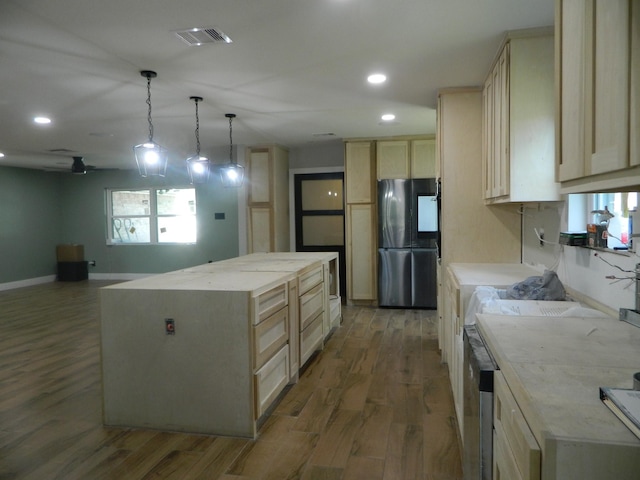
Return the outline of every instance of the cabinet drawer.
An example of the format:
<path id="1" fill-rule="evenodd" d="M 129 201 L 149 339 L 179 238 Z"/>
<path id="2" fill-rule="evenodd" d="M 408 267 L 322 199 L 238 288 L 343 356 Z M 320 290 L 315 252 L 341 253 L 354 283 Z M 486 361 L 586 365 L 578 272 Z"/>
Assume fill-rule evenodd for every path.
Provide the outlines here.
<path id="1" fill-rule="evenodd" d="M 261 294 L 254 298 L 254 308 L 253 323 L 254 325 L 259 323 L 288 304 L 288 292 L 286 283 L 283 283 Z"/>
<path id="2" fill-rule="evenodd" d="M 504 433 L 499 426 L 494 432 L 493 443 L 493 480 L 524 480 L 518 469 L 514 458 L 504 438 Z"/>
<path id="3" fill-rule="evenodd" d="M 324 294 L 323 283 L 315 287 L 300 297 L 300 307 L 299 311 L 300 317 L 300 329 L 303 330 L 314 320 L 319 313 L 323 312 L 324 308 Z"/>
<path id="4" fill-rule="evenodd" d="M 505 454 L 510 454 L 522 478 L 526 480 L 540 478 L 541 452 L 536 440 L 528 426 L 501 372 L 497 371 L 494 374 L 494 422 L 496 442 L 504 446 Z"/>
<path id="5" fill-rule="evenodd" d="M 323 281 L 323 268 L 321 264 L 316 267 L 312 268 L 312 269 L 302 273 L 298 277 L 298 291 L 302 294 L 306 293 L 309 290 Z"/>
<path id="6" fill-rule="evenodd" d="M 288 337 L 288 309 L 286 306 L 252 328 L 254 331 L 254 368 L 259 368 L 278 350 L 287 343 Z"/>
<path id="7" fill-rule="evenodd" d="M 256 373 L 254 377 L 255 389 L 256 413 L 256 419 L 260 417 L 277 397 L 287 384 L 289 380 L 289 366 L 288 345 L 285 345 L 268 361 Z"/>
<path id="8" fill-rule="evenodd" d="M 300 365 L 302 366 L 309 358 L 314 351 L 322 344 L 323 334 L 323 313 L 318 314 L 308 326 L 308 327 L 301 332 L 300 347 L 301 360 Z"/>

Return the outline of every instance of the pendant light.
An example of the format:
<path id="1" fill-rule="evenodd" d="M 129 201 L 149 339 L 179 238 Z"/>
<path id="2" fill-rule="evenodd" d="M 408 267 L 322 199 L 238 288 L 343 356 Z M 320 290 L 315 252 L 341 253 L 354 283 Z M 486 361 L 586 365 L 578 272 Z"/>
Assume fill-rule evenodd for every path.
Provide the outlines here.
<path id="1" fill-rule="evenodd" d="M 144 70 L 139 73 L 147 79 L 147 95 L 148 113 L 149 135 L 148 141 L 134 147 L 134 152 L 139 172 L 142 177 L 153 176 L 157 176 L 164 177 L 166 172 L 168 154 L 168 150 L 153 141 L 153 126 L 151 116 L 152 107 L 151 106 L 151 92 L 150 87 L 151 79 L 157 77 L 157 73 L 153 71 Z"/>
<path id="2" fill-rule="evenodd" d="M 194 101 L 195 105 L 196 121 L 195 138 L 196 136 L 196 155 L 189 157 L 186 161 L 188 170 L 192 184 L 199 183 L 204 183 L 208 180 L 210 169 L 210 164 L 208 158 L 200 155 L 199 123 L 198 106 L 198 102 L 202 101 L 203 97 L 191 96 L 190 99 Z"/>
<path id="3" fill-rule="evenodd" d="M 83 157 L 77 156 L 75 156 L 71 158 L 73 158 L 73 162 L 71 168 L 71 172 L 74 174 L 82 175 L 87 173 L 86 167 L 83 161 Z"/>
<path id="4" fill-rule="evenodd" d="M 233 152 L 232 129 L 232 120 L 237 116 L 231 112 L 224 115 L 229 119 L 229 136 L 230 140 L 229 163 L 220 168 L 220 173 L 222 182 L 225 187 L 238 187 L 242 186 L 244 175 L 244 167 L 238 164 L 233 162 L 232 156 Z"/>

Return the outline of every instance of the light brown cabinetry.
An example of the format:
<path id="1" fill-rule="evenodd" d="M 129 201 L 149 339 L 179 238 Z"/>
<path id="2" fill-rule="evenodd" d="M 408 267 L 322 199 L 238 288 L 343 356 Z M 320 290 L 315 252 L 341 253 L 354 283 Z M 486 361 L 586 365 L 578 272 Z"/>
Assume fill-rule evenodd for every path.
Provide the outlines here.
<path id="1" fill-rule="evenodd" d="M 446 360 L 449 366 L 449 374 L 456 416 L 458 423 L 460 438 L 463 438 L 464 430 L 463 389 L 463 358 L 464 360 L 463 343 L 464 307 L 461 301 L 460 287 L 454 274 L 449 270 L 447 270 L 448 317 L 446 323 L 445 341 L 447 345 L 445 349 L 446 355 Z"/>
<path id="2" fill-rule="evenodd" d="M 276 145 L 264 147 L 249 147 L 246 152 L 247 172 L 247 189 L 248 253 L 289 251 L 288 151 Z"/>
<path id="3" fill-rule="evenodd" d="M 506 36 L 496 59 L 484 84 L 483 93 L 483 182 L 485 202 L 490 203 L 556 201 L 560 199 L 559 186 L 555 180 L 554 81 L 554 53 L 553 30 L 549 28 L 512 31 Z"/>
<path id="4" fill-rule="evenodd" d="M 386 179 L 431 178 L 436 176 L 435 139 L 410 139 L 406 140 L 378 140 L 376 143 L 376 154 L 377 176 L 377 180 Z"/>
<path id="5" fill-rule="evenodd" d="M 564 193 L 596 191 L 637 189 L 640 184 L 640 52 L 640 4 L 631 0 L 556 0 L 556 16 L 557 96 L 559 105 L 557 123 L 558 150 L 557 155 L 557 177 Z"/>
<path id="6" fill-rule="evenodd" d="M 370 303 L 376 300 L 377 296 L 376 287 L 377 261 L 376 257 L 377 233 L 375 228 L 376 222 L 375 156 L 374 143 L 369 141 L 363 142 L 346 142 L 345 147 L 346 224 L 347 302 L 360 301 Z"/>
<path id="7" fill-rule="evenodd" d="M 493 479 L 498 480 L 539 480 L 541 476 L 541 450 L 506 382 L 500 371 L 494 371 L 494 432 Z"/>

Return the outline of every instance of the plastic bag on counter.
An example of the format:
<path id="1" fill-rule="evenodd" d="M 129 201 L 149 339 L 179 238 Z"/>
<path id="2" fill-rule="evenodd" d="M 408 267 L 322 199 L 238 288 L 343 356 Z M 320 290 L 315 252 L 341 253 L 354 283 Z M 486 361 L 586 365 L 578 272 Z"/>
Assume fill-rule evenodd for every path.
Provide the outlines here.
<path id="1" fill-rule="evenodd" d="M 506 298 L 510 299 L 529 300 L 536 300 L 557 301 L 566 300 L 566 293 L 562 283 L 555 272 L 550 270 L 545 270 L 542 276 L 533 276 L 529 277 L 523 281 L 513 285 L 506 290 Z"/>
<path id="2" fill-rule="evenodd" d="M 472 325 L 476 323 L 476 313 L 487 313 L 487 311 L 495 311 L 496 308 L 499 308 L 496 301 L 501 298 L 505 298 L 505 289 L 499 289 L 489 286 L 478 286 L 475 289 L 471 297 L 465 313 L 465 325 Z"/>

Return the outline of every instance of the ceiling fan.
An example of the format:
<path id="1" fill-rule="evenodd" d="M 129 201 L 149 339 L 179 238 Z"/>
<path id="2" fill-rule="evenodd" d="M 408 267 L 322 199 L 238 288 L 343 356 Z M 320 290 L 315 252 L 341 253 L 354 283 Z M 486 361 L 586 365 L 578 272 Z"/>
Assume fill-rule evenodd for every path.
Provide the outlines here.
<path id="1" fill-rule="evenodd" d="M 45 167 L 45 170 L 63 172 L 69 172 L 76 175 L 83 175 L 89 172 L 97 171 L 102 170 L 118 170 L 114 168 L 100 168 L 90 165 L 85 164 L 83 156 L 73 156 L 72 158 L 73 160 L 70 168 L 68 167 Z M 59 165 L 63 165 L 62 163 L 58 163 Z"/>

